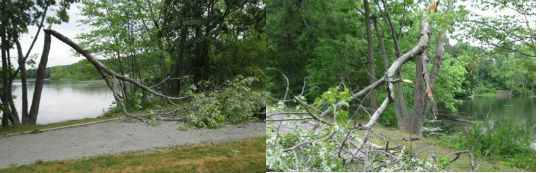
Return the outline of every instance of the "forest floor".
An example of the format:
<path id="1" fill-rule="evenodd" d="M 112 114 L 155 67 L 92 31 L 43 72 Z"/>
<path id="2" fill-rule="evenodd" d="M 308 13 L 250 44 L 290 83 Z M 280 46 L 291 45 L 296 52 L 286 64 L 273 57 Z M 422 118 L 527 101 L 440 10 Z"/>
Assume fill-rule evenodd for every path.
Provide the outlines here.
<path id="1" fill-rule="evenodd" d="M 433 154 L 440 158 L 444 157 L 448 159 L 451 159 L 455 157 L 454 152 L 458 151 L 447 146 L 440 140 L 433 136 L 428 136 L 421 140 L 411 141 L 405 141 L 401 139 L 409 137 L 409 133 L 401 131 L 396 128 L 385 127 L 381 125 L 376 125 L 374 130 L 384 135 L 392 140 L 391 143 L 397 143 L 408 148 L 412 148 L 412 152 L 416 154 L 419 158 L 424 159 L 432 159 L 430 154 Z M 512 172 L 527 171 L 522 168 L 520 168 L 504 165 L 501 161 L 495 160 L 485 160 L 481 159 L 479 160 L 475 160 L 475 165 L 479 165 L 476 171 L 485 172 Z M 449 165 L 448 168 L 453 171 L 462 171 L 467 172 L 471 171 L 470 168 L 470 162 L 468 154 L 462 154 L 457 160 Z M 379 138 L 374 137 L 372 142 L 379 145 L 384 146 L 384 142 Z M 359 135 L 363 136 L 365 132 L 358 132 Z M 393 145 L 389 145 L 390 149 Z"/>
<path id="2" fill-rule="evenodd" d="M 442 141 L 432 136 L 425 137 L 424 139 L 410 142 L 401 139 L 404 138 L 409 137 L 409 134 L 396 128 L 391 128 L 376 124 L 374 127 L 374 131 L 378 132 L 384 135 L 388 138 L 390 138 L 389 148 L 394 147 L 396 143 L 402 146 L 409 148 L 412 146 L 412 152 L 422 159 L 432 159 L 430 154 L 433 154 L 440 158 L 443 157 L 451 159 L 455 157 L 454 152 L 459 151 L 444 145 Z M 523 169 L 504 165 L 502 162 L 495 160 L 475 160 L 475 165 L 479 165 L 476 171 L 487 172 L 498 172 L 502 171 L 507 172 L 513 172 L 526 171 Z M 470 171 L 470 162 L 468 154 L 463 154 L 454 162 L 447 167 L 452 171 L 463 171 L 467 172 Z M 292 131 L 292 127 L 287 122 L 283 122 L 280 128 L 280 134 L 289 133 Z M 371 137 L 372 142 L 380 146 L 384 146 L 385 142 L 376 137 Z M 315 127 L 310 123 L 302 123 L 301 127 L 305 129 L 312 129 Z M 285 115 L 274 115 L 268 119 L 285 119 Z M 365 131 L 361 131 L 356 134 L 359 136 L 364 136 Z M 367 120 L 360 120 L 361 125 L 367 123 Z M 279 122 L 275 124 L 278 126 Z M 534 170 L 527 170 L 532 171 Z"/>
<path id="3" fill-rule="evenodd" d="M 232 125 L 225 125 L 224 127 L 215 129 L 190 129 L 183 132 L 177 129 L 184 124 L 176 122 L 162 122 L 155 127 L 139 121 L 122 119 L 93 124 L 60 129 L 28 134 L 16 135 L 0 138 L 0 168 L 11 167 L 16 167 L 16 165 L 22 165 L 47 161 L 70 159 L 107 154 L 111 154 L 130 151 L 145 150 L 160 147 L 174 146 L 196 144 L 208 142 L 222 142 L 264 136 L 265 127 L 265 123 L 248 123 Z"/>

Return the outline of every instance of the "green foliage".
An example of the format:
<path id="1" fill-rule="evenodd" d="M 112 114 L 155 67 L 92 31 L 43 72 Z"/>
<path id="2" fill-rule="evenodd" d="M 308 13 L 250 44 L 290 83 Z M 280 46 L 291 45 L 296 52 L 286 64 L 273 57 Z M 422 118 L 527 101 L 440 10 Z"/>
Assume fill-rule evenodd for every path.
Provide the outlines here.
<path id="1" fill-rule="evenodd" d="M 177 129 L 177 130 L 182 131 L 186 131 L 190 129 L 190 126 L 179 126 Z"/>
<path id="2" fill-rule="evenodd" d="M 293 132 L 290 134 L 286 134 L 282 136 L 276 136 L 276 127 L 270 124 L 267 124 L 266 129 L 266 144 L 267 148 L 266 155 L 266 165 L 269 166 L 276 171 L 289 171 L 293 170 L 300 171 L 347 171 L 341 166 L 344 160 L 340 159 L 335 151 L 336 146 L 328 141 L 317 140 L 308 147 L 303 148 L 302 152 L 296 152 L 297 158 L 300 160 L 304 160 L 309 157 L 310 158 L 308 162 L 300 162 L 297 170 L 295 164 L 295 157 L 292 152 L 284 152 L 283 150 L 290 148 L 299 141 L 307 141 L 324 138 L 333 129 L 322 129 L 320 134 L 308 129 L 302 129 L 299 123 L 293 123 Z M 342 138 L 346 135 L 345 130 L 339 130 L 336 135 Z"/>
<path id="3" fill-rule="evenodd" d="M 438 76 L 434 86 L 434 90 L 436 101 L 443 104 L 438 106 L 444 108 L 445 108 L 453 112 L 457 112 L 456 104 L 460 104 L 462 101 L 454 98 L 458 95 L 462 95 L 465 91 L 462 87 L 466 80 L 466 76 L 467 72 L 465 68 L 465 62 L 458 58 L 445 59 L 442 63 L 440 69 Z"/>
<path id="4" fill-rule="evenodd" d="M 147 118 L 148 118 L 146 122 L 150 125 L 155 126 L 157 126 L 159 124 L 157 120 L 156 121 L 155 113 L 152 111 L 151 111 L 147 114 Z"/>
<path id="5" fill-rule="evenodd" d="M 228 81 L 222 86 L 218 86 L 209 81 L 199 82 L 199 86 L 204 86 L 211 89 L 207 91 L 203 91 L 198 93 L 192 93 L 193 98 L 187 110 L 187 118 L 191 125 L 198 128 L 216 128 L 224 124 L 225 122 L 238 123 L 253 119 L 253 114 L 257 112 L 264 104 L 262 101 L 262 94 L 254 91 L 250 88 L 251 86 L 257 79 L 253 77 L 245 77 L 240 76 Z"/>
<path id="6" fill-rule="evenodd" d="M 470 146 L 474 151 L 476 157 L 484 157 L 501 160 L 506 163 L 512 166 L 524 167 L 529 166 L 529 168 L 535 169 L 536 161 L 535 150 L 530 147 L 530 131 L 522 128 L 522 127 L 515 123 L 508 123 L 513 121 L 503 119 L 496 121 L 489 121 L 485 123 L 477 123 L 465 132 L 460 132 L 453 136 L 442 136 L 440 137 L 445 144 L 458 149 L 466 149 Z"/>

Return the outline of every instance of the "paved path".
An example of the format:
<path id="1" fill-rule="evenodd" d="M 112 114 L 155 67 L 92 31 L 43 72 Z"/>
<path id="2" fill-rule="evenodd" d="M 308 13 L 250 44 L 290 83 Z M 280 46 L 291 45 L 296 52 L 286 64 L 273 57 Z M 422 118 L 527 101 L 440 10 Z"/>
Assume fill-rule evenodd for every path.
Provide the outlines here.
<path id="1" fill-rule="evenodd" d="M 154 127 L 138 121 L 120 120 L 106 122 L 62 129 L 47 131 L 41 133 L 18 135 L 8 137 L 0 138 L 0 168 L 6 167 L 13 163 L 20 165 L 33 163 L 37 160 L 42 160 L 46 161 L 77 158 L 96 155 L 148 149 L 173 145 L 179 145 L 194 144 L 204 142 L 216 142 L 234 140 L 256 137 L 265 135 L 265 123 L 253 123 L 234 125 L 227 125 L 224 127 L 216 129 L 192 129 L 185 131 L 180 131 L 176 129 L 181 125 L 176 122 L 161 122 L 160 126 Z"/>

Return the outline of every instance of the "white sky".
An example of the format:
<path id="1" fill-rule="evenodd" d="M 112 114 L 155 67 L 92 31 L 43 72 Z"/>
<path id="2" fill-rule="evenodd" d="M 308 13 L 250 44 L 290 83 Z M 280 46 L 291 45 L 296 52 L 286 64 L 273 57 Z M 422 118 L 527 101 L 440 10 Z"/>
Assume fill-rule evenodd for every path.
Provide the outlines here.
<path id="1" fill-rule="evenodd" d="M 74 56 L 74 50 L 70 47 L 64 43 L 53 37 L 51 39 L 51 49 L 49 55 L 49 59 L 47 65 L 47 67 L 62 65 L 68 65 L 77 62 L 84 58 Z M 58 25 L 52 25 L 52 29 L 56 30 L 74 41 L 78 33 L 89 32 L 88 27 L 83 26 L 79 23 L 77 21 L 81 19 L 82 16 L 79 15 L 81 10 L 81 4 L 77 3 L 78 4 L 72 4 L 68 11 L 69 17 L 69 22 Z M 22 35 L 20 40 L 23 52 L 25 55 L 30 46 L 37 30 L 37 28 L 35 25 L 28 28 L 28 32 Z M 36 58 L 36 63 L 39 63 L 39 59 L 41 55 L 43 48 L 44 37 L 44 33 L 45 32 L 41 31 L 35 44 L 30 54 L 30 57 L 35 54 L 39 55 L 37 60 Z M 11 57 L 16 57 L 16 49 L 11 50 Z M 47 14 L 49 16 L 54 15 L 56 13 L 50 10 Z M 17 60 L 12 59 L 12 63 L 16 64 Z M 44 24 L 44 28 L 48 26 L 48 24 Z"/>
<path id="2" fill-rule="evenodd" d="M 53 37 L 51 44 L 51 50 L 49 54 L 49 61 L 47 67 L 62 65 L 70 65 L 84 58 L 74 56 L 74 51 L 67 45 Z M 70 17 L 69 22 L 58 25 L 53 25 L 51 28 L 61 33 L 71 39 L 74 40 L 77 35 L 89 31 L 89 27 L 83 25 L 77 22 L 77 21 L 81 19 L 80 13 L 82 4 L 78 3 L 72 5 L 68 12 Z M 23 53 L 26 53 L 32 41 L 37 28 L 36 26 L 30 26 L 28 32 L 22 35 L 21 42 Z M 458 0 L 454 6 L 464 5 L 469 10 L 474 13 L 481 14 L 485 16 L 494 16 L 513 12 L 505 11 L 501 12 L 489 11 L 482 11 L 470 8 L 470 3 L 462 0 Z M 44 34 L 41 32 L 32 50 L 30 55 L 38 54 L 38 59 L 35 61 L 39 61 L 43 47 Z M 451 37 L 455 34 L 450 34 L 450 44 L 454 45 L 457 41 Z M 11 56 L 16 58 L 16 50 L 12 50 Z M 54 15 L 54 12 L 49 11 L 47 15 Z M 15 65 L 17 61 L 12 59 L 12 60 Z M 48 25 L 45 25 L 46 28 Z"/>

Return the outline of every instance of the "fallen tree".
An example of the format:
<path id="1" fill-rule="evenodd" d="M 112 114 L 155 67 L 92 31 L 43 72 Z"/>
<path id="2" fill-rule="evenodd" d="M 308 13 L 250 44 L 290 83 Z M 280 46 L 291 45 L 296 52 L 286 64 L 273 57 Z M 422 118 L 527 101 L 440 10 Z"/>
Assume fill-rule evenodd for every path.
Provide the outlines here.
<path id="1" fill-rule="evenodd" d="M 422 14 L 420 37 L 415 47 L 395 60 L 387 69 L 383 76 L 358 92 L 350 94 L 348 89 L 340 90 L 340 88 L 326 92 L 312 105 L 306 102 L 303 94 L 305 89 L 298 95 L 294 95 L 287 86 L 285 94 L 282 100 L 274 99 L 278 104 L 278 108 L 270 111 L 267 123 L 267 166 L 268 170 L 287 171 L 359 171 L 378 171 L 382 170 L 397 171 L 437 171 L 443 168 L 436 166 L 436 159 L 432 162 L 413 158 L 411 154 L 406 153 L 406 147 L 398 144 L 383 134 L 376 131 L 373 127 L 389 104 L 395 101 L 394 84 L 402 82 L 413 83 L 409 80 L 395 77 L 402 66 L 417 56 L 418 62 L 426 62 L 429 39 L 431 34 L 431 26 L 427 19 L 430 14 L 435 13 L 438 5 L 439 0 L 434 0 Z M 358 99 L 372 92 L 383 84 L 386 86 L 387 96 L 374 112 L 369 112 L 362 104 L 358 104 L 370 117 L 369 122 L 362 124 L 358 123 L 358 117 L 349 117 L 346 108 L 352 100 Z M 417 76 L 417 82 L 422 82 L 426 87 L 422 95 L 427 94 L 430 100 L 433 100 L 430 80 L 425 63 L 420 63 L 419 67 L 422 73 Z M 386 146 L 380 146 L 370 142 L 374 136 L 385 142 Z M 291 111 L 287 108 L 286 103 L 298 104 L 296 111 Z M 280 71 L 276 69 L 270 69 L 280 72 L 288 85 L 288 78 Z M 292 118 L 272 118 L 279 115 L 286 115 Z M 287 101 L 287 95 L 291 95 L 293 99 Z M 388 145 L 393 142 L 394 148 Z M 296 115 L 309 115 L 307 117 Z"/>
<path id="2" fill-rule="evenodd" d="M 68 45 L 82 55 L 94 66 L 101 76 L 106 83 L 109 88 L 112 92 L 116 102 L 121 108 L 124 114 L 129 118 L 134 118 L 141 121 L 145 121 L 143 118 L 145 114 L 133 114 L 128 112 L 124 103 L 123 98 L 115 89 L 114 85 L 114 81 L 117 80 L 128 82 L 147 91 L 152 94 L 168 100 L 170 104 L 175 104 L 170 100 L 180 100 L 188 97 L 173 97 L 165 95 L 128 77 L 119 74 L 115 72 L 111 69 L 106 66 L 102 63 L 90 53 L 70 39 L 58 32 L 50 28 L 44 29 L 45 35 L 45 43 L 44 52 L 42 55 L 42 60 L 39 67 L 43 67 L 41 72 L 38 69 L 38 76 L 41 74 L 44 75 L 44 68 L 46 64 L 48 58 L 48 54 L 50 47 L 50 39 L 51 35 Z M 39 80 L 42 83 L 44 76 L 42 76 L 37 78 L 36 86 L 36 92 L 34 93 L 34 97 L 33 102 L 38 102 L 38 104 L 33 103 L 30 111 L 30 115 L 35 114 L 35 117 L 37 117 L 37 111 L 39 108 L 39 99 L 41 94 L 41 90 L 37 90 L 39 89 L 38 84 Z M 160 117 L 157 119 L 172 120 L 176 120 L 178 119 L 164 117 Z M 161 114 L 163 115 L 172 116 L 172 113 Z"/>

